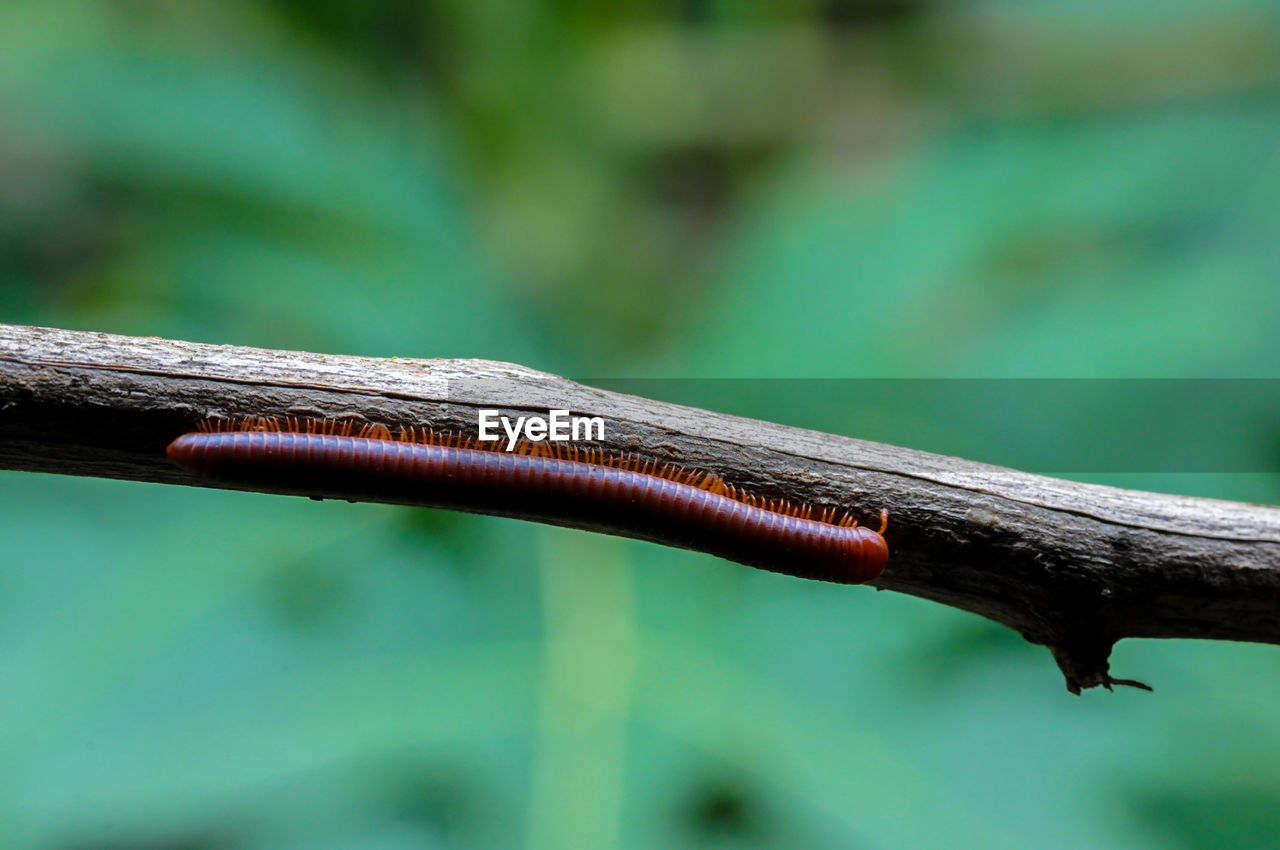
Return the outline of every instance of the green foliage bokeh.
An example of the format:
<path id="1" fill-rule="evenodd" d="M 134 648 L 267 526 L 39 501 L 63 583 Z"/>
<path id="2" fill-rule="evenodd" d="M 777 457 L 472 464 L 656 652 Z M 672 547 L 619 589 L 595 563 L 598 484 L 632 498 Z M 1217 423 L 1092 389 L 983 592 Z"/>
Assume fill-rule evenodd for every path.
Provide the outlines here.
<path id="1" fill-rule="evenodd" d="M 504 359 L 603 383 L 642 379 L 674 400 L 859 436 L 907 433 L 891 409 L 860 413 L 843 378 L 1280 378 L 1280 8 L 1269 2 L 928 3 L 916 0 L 629 2 L 85 2 L 9 0 L 0 5 L 0 321 L 351 354 Z M 1156 684 L 1157 691 L 1067 695 L 1047 653 L 988 622 L 912 598 L 806 583 L 644 544 L 483 517 L 4 472 L 0 477 L 0 848 L 773 847 L 1264 847 L 1280 830 L 1280 683 L 1275 648 L 1186 642 L 1124 642 L 1112 667 Z M 1274 427 L 1260 438 L 1255 474 L 1113 473 L 1095 481 L 1275 503 Z M 1045 436 L 995 423 L 964 435 L 966 451 L 996 460 Z M 1059 440 L 1097 439 L 1094 411 L 1066 409 L 1050 424 Z M 1195 451 L 1184 431 L 1147 435 L 1154 457 Z M 792 393 L 707 379 L 829 379 Z M 950 451 L 947 420 L 912 429 L 919 448 Z"/>

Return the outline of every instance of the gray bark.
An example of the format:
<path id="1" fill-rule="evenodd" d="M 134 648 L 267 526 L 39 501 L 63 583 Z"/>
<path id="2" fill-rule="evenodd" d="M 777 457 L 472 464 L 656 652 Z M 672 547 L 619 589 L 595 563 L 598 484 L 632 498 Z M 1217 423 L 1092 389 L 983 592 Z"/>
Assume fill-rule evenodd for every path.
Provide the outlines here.
<path id="1" fill-rule="evenodd" d="M 224 486 L 173 466 L 165 455 L 166 444 L 204 418 L 248 415 L 353 418 L 390 425 L 421 424 L 474 433 L 479 408 L 496 408 L 509 417 L 563 408 L 577 415 L 603 416 L 608 424 L 602 447 L 709 470 L 742 487 L 797 502 L 856 507 L 869 517 L 889 509 L 890 566 L 874 585 L 982 614 L 1051 649 L 1071 690 L 1126 682 L 1108 675 L 1111 645 L 1125 637 L 1205 638 L 1280 643 L 1280 509 L 1075 483 L 959 459 L 700 410 L 601 390 L 514 364 L 476 360 L 379 359 L 212 345 L 0 324 L 0 468 L 213 487 Z"/>

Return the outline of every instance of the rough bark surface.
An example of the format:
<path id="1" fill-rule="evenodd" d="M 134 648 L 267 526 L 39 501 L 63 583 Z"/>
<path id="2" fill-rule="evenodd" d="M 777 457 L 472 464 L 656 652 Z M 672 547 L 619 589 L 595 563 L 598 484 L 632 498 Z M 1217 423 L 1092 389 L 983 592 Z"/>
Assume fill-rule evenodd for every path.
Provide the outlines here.
<path id="1" fill-rule="evenodd" d="M 1108 674 L 1111 645 L 1125 637 L 1205 638 L 1280 643 L 1280 512 L 1278 508 L 1085 485 L 957 459 L 607 392 L 517 365 L 479 360 L 379 359 L 245 348 L 0 324 L 0 468 L 218 487 L 169 463 L 166 444 L 205 417 L 269 416 L 350 417 L 391 425 L 414 423 L 474 432 L 478 408 L 495 408 L 512 417 L 564 407 L 577 415 L 604 416 L 608 424 L 604 447 L 707 469 L 754 491 L 799 501 L 890 510 L 891 565 L 874 586 L 922 597 L 986 616 L 1051 649 L 1071 690 L 1122 683 Z"/>

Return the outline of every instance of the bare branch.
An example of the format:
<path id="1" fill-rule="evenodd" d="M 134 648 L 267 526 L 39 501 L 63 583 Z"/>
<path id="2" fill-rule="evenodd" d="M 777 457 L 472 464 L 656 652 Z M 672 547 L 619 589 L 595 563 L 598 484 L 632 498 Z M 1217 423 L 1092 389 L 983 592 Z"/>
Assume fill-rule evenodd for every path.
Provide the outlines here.
<path id="1" fill-rule="evenodd" d="M 207 416 L 353 417 L 384 424 L 422 423 L 474 432 L 479 408 L 493 408 L 512 416 L 557 408 L 608 420 L 604 447 L 713 471 L 737 485 L 800 502 L 857 507 L 872 516 L 884 506 L 890 510 L 890 567 L 874 585 L 947 604 L 991 618 L 1052 649 L 1073 693 L 1093 685 L 1132 684 L 1109 677 L 1108 658 L 1112 644 L 1124 637 L 1205 638 L 1280 643 L 1280 509 L 1074 483 L 961 460 L 606 392 L 517 365 L 477 360 L 377 359 L 199 344 L 0 324 L 0 468 L 222 487 L 172 466 L 163 451 L 170 440 Z"/>

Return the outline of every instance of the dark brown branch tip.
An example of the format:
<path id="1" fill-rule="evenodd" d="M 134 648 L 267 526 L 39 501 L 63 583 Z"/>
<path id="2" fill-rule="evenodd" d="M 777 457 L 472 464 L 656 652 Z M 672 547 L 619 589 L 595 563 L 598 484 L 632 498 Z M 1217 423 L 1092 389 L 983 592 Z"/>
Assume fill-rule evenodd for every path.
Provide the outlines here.
<path id="1" fill-rule="evenodd" d="M 1125 686 L 1149 692 L 1153 692 L 1154 688 L 1140 681 L 1127 679 L 1121 679 L 1113 678 L 1108 676 L 1103 686 L 1112 691 L 1112 686 Z"/>

